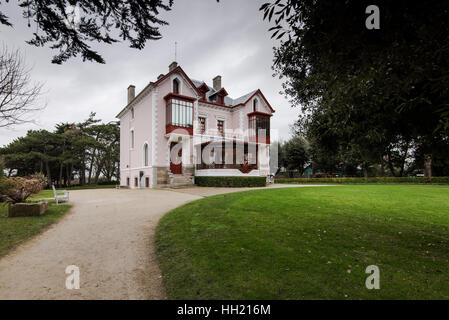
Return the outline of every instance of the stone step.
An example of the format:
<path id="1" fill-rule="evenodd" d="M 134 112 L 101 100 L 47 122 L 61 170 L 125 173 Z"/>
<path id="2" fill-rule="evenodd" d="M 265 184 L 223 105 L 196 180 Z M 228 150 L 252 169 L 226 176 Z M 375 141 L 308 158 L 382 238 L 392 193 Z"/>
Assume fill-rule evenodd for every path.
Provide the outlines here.
<path id="1" fill-rule="evenodd" d="M 176 188 L 180 187 L 179 188 L 191 186 L 193 185 L 193 181 L 192 176 L 178 175 L 173 175 L 172 178 L 172 182 L 169 187 Z"/>
<path id="2" fill-rule="evenodd" d="M 172 189 L 177 189 L 188 188 L 193 186 L 193 184 L 175 184 L 168 186 Z"/>

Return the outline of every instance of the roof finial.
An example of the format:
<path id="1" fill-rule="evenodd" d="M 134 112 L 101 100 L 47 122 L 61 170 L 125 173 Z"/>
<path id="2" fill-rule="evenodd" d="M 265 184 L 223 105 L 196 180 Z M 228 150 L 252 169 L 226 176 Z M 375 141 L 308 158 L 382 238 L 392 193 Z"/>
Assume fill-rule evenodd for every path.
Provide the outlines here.
<path id="1" fill-rule="evenodd" d="M 175 40 L 175 57 L 174 61 L 177 61 L 177 43 Z"/>

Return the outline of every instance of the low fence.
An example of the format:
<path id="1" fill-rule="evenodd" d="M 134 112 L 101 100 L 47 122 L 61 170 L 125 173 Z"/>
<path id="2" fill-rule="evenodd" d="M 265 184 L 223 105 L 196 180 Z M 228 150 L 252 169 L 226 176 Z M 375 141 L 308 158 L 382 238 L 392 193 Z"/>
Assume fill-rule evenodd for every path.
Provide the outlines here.
<path id="1" fill-rule="evenodd" d="M 353 178 L 355 177 L 347 178 L 341 178 L 276 178 L 274 183 L 297 184 L 449 184 L 449 177 L 383 177 Z"/>

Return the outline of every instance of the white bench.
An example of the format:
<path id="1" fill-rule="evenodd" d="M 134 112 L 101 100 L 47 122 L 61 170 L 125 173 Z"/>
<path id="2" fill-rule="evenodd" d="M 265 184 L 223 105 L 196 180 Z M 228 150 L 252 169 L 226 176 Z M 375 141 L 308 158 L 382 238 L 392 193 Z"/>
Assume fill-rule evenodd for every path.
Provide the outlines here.
<path id="1" fill-rule="evenodd" d="M 54 198 L 56 202 L 57 206 L 59 204 L 59 200 L 69 201 L 69 192 L 65 190 L 57 192 L 54 185 L 52 185 L 53 192 L 54 194 Z"/>

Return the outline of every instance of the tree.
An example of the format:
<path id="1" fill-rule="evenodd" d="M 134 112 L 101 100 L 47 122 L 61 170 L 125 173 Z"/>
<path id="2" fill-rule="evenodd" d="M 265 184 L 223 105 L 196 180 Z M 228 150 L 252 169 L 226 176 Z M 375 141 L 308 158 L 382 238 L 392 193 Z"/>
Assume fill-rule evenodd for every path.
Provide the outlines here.
<path id="1" fill-rule="evenodd" d="M 307 141 L 303 138 L 299 136 L 295 136 L 288 141 L 287 141 L 283 147 L 285 150 L 285 160 L 287 167 L 287 169 L 292 170 L 297 170 L 301 176 L 309 163 L 309 149 Z"/>
<path id="2" fill-rule="evenodd" d="M 302 106 L 304 116 L 300 120 L 308 139 L 335 160 L 337 167 L 357 159 L 366 176 L 374 165 L 380 164 L 383 172 L 384 160 L 392 175 L 402 175 L 406 174 L 404 163 L 408 156 L 410 147 L 429 150 L 426 159 L 432 159 L 437 146 L 442 144 L 448 136 L 446 124 L 449 110 L 447 99 L 449 91 L 449 45 L 449 22 L 447 18 L 449 3 L 440 1 L 432 1 L 424 3 L 404 1 L 381 1 L 377 3 L 381 13 L 381 30 L 368 30 L 365 26 L 365 8 L 372 3 L 356 0 L 348 0 L 343 4 L 329 0 L 277 0 L 261 6 L 265 19 L 273 21 L 272 36 L 282 39 L 280 44 L 275 50 L 274 70 L 284 80 L 284 93 L 292 99 L 293 104 Z"/>
<path id="3" fill-rule="evenodd" d="M 42 88 L 42 84 L 38 83 L 33 83 L 30 78 L 30 69 L 26 68 L 23 57 L 18 50 L 10 51 L 4 45 L 0 52 L 0 127 L 6 127 L 23 123 L 27 121 L 26 114 L 43 108 L 44 106 L 39 103 L 39 99 Z"/>
<path id="4" fill-rule="evenodd" d="M 101 0 L 97 1 L 85 0 L 25 0 L 18 3 L 23 10 L 23 17 L 28 20 L 28 26 L 36 29 L 31 40 L 26 43 L 40 47 L 50 43 L 50 48 L 59 50 L 58 54 L 53 57 L 52 62 L 60 64 L 70 58 L 80 54 L 83 60 L 95 61 L 99 63 L 105 62 L 99 53 L 92 49 L 89 43 L 94 42 L 113 44 L 121 40 L 129 42 L 131 48 L 143 49 L 147 40 L 157 40 L 162 37 L 158 28 L 168 23 L 157 17 L 161 10 L 169 11 L 174 0 Z M 7 16 L 0 12 L 0 23 L 6 26 L 12 26 Z"/>
<path id="5" fill-rule="evenodd" d="M 4 148 L 0 148 L 0 152 L 5 166 L 10 172 L 15 171 L 17 176 L 27 176 L 37 172 L 45 174 L 47 185 L 70 186 L 77 177 L 79 184 L 97 184 L 101 178 L 110 181 L 119 179 L 119 125 L 115 121 L 107 124 L 102 124 L 95 117 L 95 113 L 91 113 L 88 119 L 79 123 L 62 123 L 57 125 L 54 133 L 46 130 L 29 130 L 27 135 L 16 139 Z"/>

